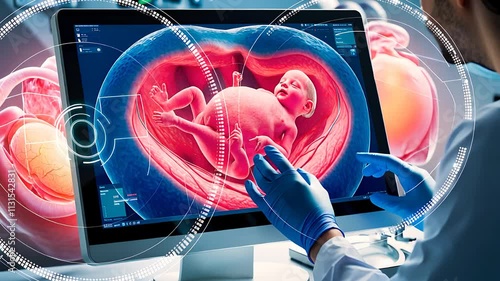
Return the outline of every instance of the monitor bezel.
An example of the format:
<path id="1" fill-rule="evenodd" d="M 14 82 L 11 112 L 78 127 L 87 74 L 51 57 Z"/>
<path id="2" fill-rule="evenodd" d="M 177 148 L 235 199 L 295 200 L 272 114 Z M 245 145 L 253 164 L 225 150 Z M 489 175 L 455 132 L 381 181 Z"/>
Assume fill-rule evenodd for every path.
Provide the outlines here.
<path id="1" fill-rule="evenodd" d="M 74 42 L 74 25 L 97 25 L 112 24 L 116 25 L 135 24 L 161 24 L 158 20 L 135 10 L 83 9 L 60 9 L 53 19 L 53 23 L 57 28 L 57 34 L 55 38 L 59 60 L 58 65 L 64 81 L 61 85 L 61 91 L 63 98 L 63 106 L 67 106 L 77 103 L 84 103 L 83 91 L 78 64 L 73 62 L 78 61 L 76 44 L 65 44 Z M 102 222 L 99 206 L 98 189 L 94 180 L 94 169 L 89 165 L 83 165 L 81 160 L 73 159 L 72 164 L 77 171 L 76 178 L 78 186 L 75 199 L 80 206 L 81 218 L 84 229 L 85 246 L 97 245 L 136 240 L 160 238 L 169 235 L 185 235 L 178 223 L 192 225 L 196 219 L 133 226 L 117 228 L 101 228 Z M 285 11 L 283 10 L 168 10 L 169 19 L 174 19 L 180 24 L 269 24 Z M 349 10 L 303 10 L 288 19 L 288 23 L 320 23 L 334 19 L 340 23 L 348 21 L 353 24 L 359 49 L 360 61 L 371 61 L 361 16 L 358 12 Z M 363 77 L 367 94 L 366 95 L 380 152 L 389 153 L 388 145 L 372 68 L 363 66 Z M 204 231 L 208 232 L 269 225 L 268 219 L 259 211 L 255 210 L 248 213 L 214 216 Z M 336 215 L 340 216 L 381 211 L 367 199 L 337 203 L 333 203 Z M 392 194 L 396 189 L 394 175 L 387 173 L 386 178 L 387 191 Z M 88 189 L 93 192 L 81 192 Z M 66 85 L 73 85 L 69 89 Z"/>

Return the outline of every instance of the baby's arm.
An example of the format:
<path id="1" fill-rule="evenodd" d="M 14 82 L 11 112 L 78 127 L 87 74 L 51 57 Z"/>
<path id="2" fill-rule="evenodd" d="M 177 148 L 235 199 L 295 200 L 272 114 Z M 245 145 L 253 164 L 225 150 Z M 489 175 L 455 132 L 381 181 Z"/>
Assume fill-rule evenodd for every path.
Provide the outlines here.
<path id="1" fill-rule="evenodd" d="M 241 129 L 236 122 L 235 128 L 232 132 L 229 138 L 230 152 L 232 157 L 230 157 L 229 162 L 228 171 L 228 175 L 240 179 L 246 178 L 250 171 L 250 167 L 248 157 L 244 148 L 243 147 L 243 137 Z"/>
<path id="2" fill-rule="evenodd" d="M 281 144 L 277 143 L 268 136 L 257 136 L 249 140 L 252 141 L 256 141 L 255 152 L 261 151 L 265 145 L 271 145 L 277 148 L 281 153 L 287 157 L 289 156 L 291 151 L 292 145 L 297 135 L 297 129 L 295 124 L 284 131 L 282 135 Z"/>

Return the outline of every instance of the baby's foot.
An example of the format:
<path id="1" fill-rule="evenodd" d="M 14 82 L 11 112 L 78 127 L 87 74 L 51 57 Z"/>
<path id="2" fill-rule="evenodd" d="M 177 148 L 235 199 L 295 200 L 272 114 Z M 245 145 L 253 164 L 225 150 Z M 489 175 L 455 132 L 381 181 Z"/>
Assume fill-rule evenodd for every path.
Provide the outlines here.
<path id="1" fill-rule="evenodd" d="M 162 82 L 162 88 L 159 87 L 155 85 L 151 88 L 150 92 L 150 96 L 156 103 L 160 105 L 164 111 L 168 111 L 166 108 L 166 104 L 168 101 L 168 94 L 166 88 L 166 84 Z"/>
<path id="2" fill-rule="evenodd" d="M 173 111 L 167 112 L 154 111 L 152 118 L 153 119 L 155 123 L 159 124 L 162 126 L 169 127 L 174 126 L 177 124 L 178 118 Z"/>
<path id="3" fill-rule="evenodd" d="M 241 86 L 242 76 L 241 72 L 235 71 L 233 73 L 233 87 L 236 87 Z"/>

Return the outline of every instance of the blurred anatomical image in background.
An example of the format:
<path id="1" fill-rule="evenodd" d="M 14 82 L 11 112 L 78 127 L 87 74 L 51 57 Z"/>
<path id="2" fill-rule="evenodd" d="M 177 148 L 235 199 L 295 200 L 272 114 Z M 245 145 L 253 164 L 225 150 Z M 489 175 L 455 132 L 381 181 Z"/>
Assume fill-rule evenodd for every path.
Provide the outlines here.
<path id="1" fill-rule="evenodd" d="M 2 148 L 0 152 L 0 209 L 1 221 L 4 226 L 9 226 L 8 198 L 8 178 L 9 170 L 16 170 L 15 191 L 16 204 L 15 211 L 17 240 L 49 256 L 65 260 L 76 260 L 80 258 L 75 206 L 69 159 L 64 147 L 57 140 L 57 128 L 53 125 L 61 110 L 61 102 L 55 57 L 51 56 L 40 66 L 23 66 L 0 80 L 0 141 Z M 3 106 L 7 99 L 17 99 L 18 105 Z M 20 92 L 13 89 L 18 89 L 21 84 Z"/>
<path id="2" fill-rule="evenodd" d="M 438 131 L 438 102 L 435 84 L 427 70 L 421 67 L 417 56 L 405 50 L 408 46 L 410 39 L 408 32 L 403 28 L 395 24 L 382 21 L 371 21 L 366 26 L 370 46 L 372 63 L 383 115 L 386 132 L 391 153 L 409 163 L 420 165 L 425 164 L 433 155 L 437 143 Z"/>

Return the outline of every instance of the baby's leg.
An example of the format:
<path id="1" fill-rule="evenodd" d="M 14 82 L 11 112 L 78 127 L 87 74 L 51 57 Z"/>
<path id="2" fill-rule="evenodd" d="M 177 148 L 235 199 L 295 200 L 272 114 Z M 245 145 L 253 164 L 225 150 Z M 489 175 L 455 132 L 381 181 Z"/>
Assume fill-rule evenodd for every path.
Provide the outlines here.
<path id="1" fill-rule="evenodd" d="M 217 132 L 215 130 L 208 126 L 190 121 L 184 119 L 176 116 L 172 126 L 192 135 L 195 139 L 200 149 L 203 153 L 205 157 L 214 168 L 218 167 L 218 161 L 217 157 L 220 156 L 217 151 L 220 146 L 221 139 L 225 142 L 225 137 Z"/>
<path id="2" fill-rule="evenodd" d="M 232 133 L 229 139 L 229 150 L 226 149 L 228 144 L 224 136 L 220 134 L 208 126 L 188 121 L 181 118 L 177 117 L 174 126 L 187 133 L 192 134 L 205 157 L 214 168 L 219 169 L 222 164 L 222 172 L 234 178 L 243 179 L 247 177 L 249 173 L 249 162 L 245 151 L 242 146 L 243 142 L 241 132 L 237 124 L 235 129 Z M 221 138 L 224 142 L 223 151 L 220 151 Z M 226 153 L 230 153 L 229 158 Z"/>
<path id="3" fill-rule="evenodd" d="M 162 91 L 155 85 L 151 91 L 151 97 L 162 107 L 163 111 L 168 112 L 178 109 L 184 108 L 191 105 L 191 108 L 193 116 L 193 120 L 203 111 L 206 106 L 205 98 L 203 92 L 199 88 L 192 86 L 187 88 L 180 91 L 169 99 L 167 97 L 166 88 L 164 85 Z"/>

